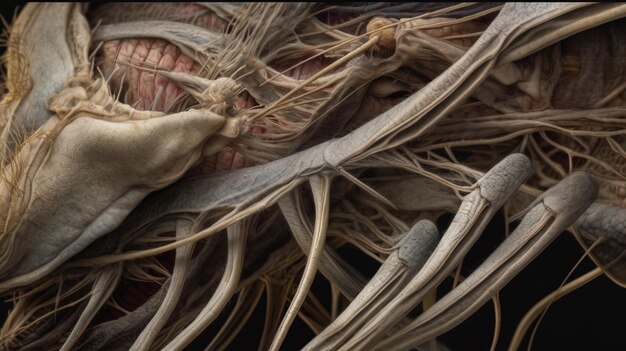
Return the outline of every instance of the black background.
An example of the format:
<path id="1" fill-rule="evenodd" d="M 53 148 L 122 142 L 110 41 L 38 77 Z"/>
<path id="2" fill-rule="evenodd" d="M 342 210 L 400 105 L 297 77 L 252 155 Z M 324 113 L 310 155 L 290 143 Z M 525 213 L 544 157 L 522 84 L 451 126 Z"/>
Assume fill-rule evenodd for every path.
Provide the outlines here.
<path id="1" fill-rule="evenodd" d="M 532 350 L 626 350 L 626 291 L 602 276 L 554 303 L 545 316 L 538 330 Z M 535 303 L 558 287 L 583 252 L 572 236 L 564 233 L 500 293 L 502 308 L 502 326 L 497 350 L 505 350 L 518 322 Z M 474 315 L 456 328 L 440 337 L 453 350 L 489 350 L 494 328 L 493 303 L 488 303 Z M 464 262 L 463 272 L 465 276 L 490 254 L 503 236 L 504 223 L 497 219 L 491 223 L 486 232 Z M 262 299 L 252 318 L 232 345 L 231 350 L 256 350 L 256 343 L 260 337 L 263 324 L 264 300 Z M 294 350 L 306 344 L 314 334 L 297 318 L 284 344 L 283 350 Z M 376 265 L 355 250 L 345 249 L 345 253 L 353 264 L 371 275 L 376 271 Z M 2 15 L 11 23 L 15 9 L 21 2 L 13 1 L 2 1 Z M 327 286 L 322 279 L 317 279 L 314 286 L 317 296 L 324 300 L 329 299 Z M 594 268 L 589 259 L 585 259 L 570 280 Z M 187 350 L 201 349 L 209 335 L 203 340 L 197 340 Z M 2 303 L 0 316 L 4 319 L 11 304 Z M 444 292 L 450 288 L 451 282 L 446 280 L 438 290 Z M 451 217 L 441 219 L 439 224 L 442 229 L 446 227 Z M 526 350 L 525 342 L 520 349 Z"/>

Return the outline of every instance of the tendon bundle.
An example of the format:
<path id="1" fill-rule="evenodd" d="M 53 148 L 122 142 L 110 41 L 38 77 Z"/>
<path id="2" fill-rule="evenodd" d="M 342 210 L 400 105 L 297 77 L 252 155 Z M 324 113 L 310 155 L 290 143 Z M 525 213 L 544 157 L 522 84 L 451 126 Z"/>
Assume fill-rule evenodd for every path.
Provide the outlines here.
<path id="1" fill-rule="evenodd" d="M 0 104 L 0 292 L 12 298 L 12 309 L 0 332 L 0 348 L 7 350 L 179 350 L 200 344 L 208 350 L 223 350 L 244 336 L 242 330 L 262 306 L 263 320 L 259 340 L 249 340 L 260 350 L 281 350 L 296 320 L 302 321 L 314 336 L 300 342 L 304 350 L 447 350 L 440 337 L 491 301 L 496 319 L 491 350 L 506 343 L 511 351 L 520 347 L 530 326 L 557 299 L 603 274 L 625 288 L 626 104 L 623 58 L 626 51 L 624 4 L 423 3 L 331 4 L 295 3 L 113 3 L 100 5 L 33 3 L 25 6 L 4 34 L 4 96 Z M 526 314 L 511 341 L 499 338 L 501 318 L 499 292 L 563 232 L 569 231 L 598 268 L 554 290 Z M 494 217 L 506 224 L 490 253 L 464 270 L 464 261 Z M 348 252 L 364 257 L 375 270 L 361 268 Z"/>

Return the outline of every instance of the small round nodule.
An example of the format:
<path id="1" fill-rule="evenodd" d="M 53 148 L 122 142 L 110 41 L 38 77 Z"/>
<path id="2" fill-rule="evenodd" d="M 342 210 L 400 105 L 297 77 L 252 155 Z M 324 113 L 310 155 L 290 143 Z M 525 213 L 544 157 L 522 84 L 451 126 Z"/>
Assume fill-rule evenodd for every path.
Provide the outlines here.
<path id="1" fill-rule="evenodd" d="M 395 52 L 396 44 L 395 34 L 396 30 L 395 26 L 391 26 L 380 30 L 382 28 L 393 24 L 395 22 L 386 18 L 374 17 L 367 25 L 366 30 L 370 39 L 376 36 L 380 37 L 375 47 L 375 49 L 380 56 L 389 57 Z"/>

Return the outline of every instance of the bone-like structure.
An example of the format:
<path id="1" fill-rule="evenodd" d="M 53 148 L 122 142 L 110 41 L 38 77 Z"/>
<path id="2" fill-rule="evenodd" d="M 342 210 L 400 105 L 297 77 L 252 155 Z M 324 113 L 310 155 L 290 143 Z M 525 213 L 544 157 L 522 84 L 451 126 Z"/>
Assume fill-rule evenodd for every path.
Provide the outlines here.
<path id="1" fill-rule="evenodd" d="M 377 314 L 381 307 L 385 306 L 408 282 L 423 266 L 427 259 L 432 253 L 438 241 L 438 234 L 436 226 L 428 220 L 424 220 L 415 224 L 398 245 L 397 249 L 388 257 L 378 271 L 360 293 L 342 313 L 336 319 L 310 342 L 306 345 L 305 350 L 336 349 L 341 342 L 370 319 Z"/>
<path id="2" fill-rule="evenodd" d="M 623 82 L 606 76 L 606 94 L 589 103 L 581 93 L 566 94 L 561 86 L 577 87 L 586 58 L 574 57 L 565 41 L 574 35 L 611 25 L 626 14 L 625 4 L 388 4 L 328 7 L 309 4 L 193 4 L 231 25 L 224 34 L 180 21 L 152 18 L 90 25 L 85 4 L 27 4 L 11 28 L 7 53 L 7 92 L 0 104 L 2 178 L 0 182 L 0 292 L 14 293 L 16 304 L 0 333 L 1 349 L 184 349 L 225 313 L 230 314 L 207 349 L 224 349 L 240 331 L 264 292 L 268 303 L 260 349 L 279 350 L 295 318 L 301 318 L 316 334 L 305 350 L 438 349 L 437 337 L 462 322 L 506 285 L 560 233 L 569 227 L 605 273 L 620 285 L 626 286 L 624 205 L 624 161 Z M 173 44 L 200 67 L 191 74 L 138 62 L 114 62 L 131 74 L 152 74 L 173 83 L 196 104 L 181 111 L 167 112 L 135 110 L 112 89 L 113 80 L 96 71 L 90 51 L 101 41 L 127 40 L 150 38 Z M 522 219 L 513 233 L 464 281 L 428 308 L 425 300 L 457 267 L 503 205 Z M 259 165 L 220 173 L 191 175 L 208 158 L 220 156 L 226 146 L 234 148 Z M 332 60 L 307 77 L 284 75 L 269 63 L 304 57 Z M 367 277 L 339 252 L 348 242 L 383 264 L 373 277 Z M 335 291 L 329 313 L 310 291 L 318 270 Z M 133 307 L 123 303 L 125 285 L 158 284 L 158 288 Z M 427 220 L 448 212 L 457 213 L 439 241 L 436 226 Z M 578 111 L 552 107 L 552 97 L 574 96 Z M 389 104 L 376 113 L 355 106 L 382 102 Z M 260 106 L 237 106 L 244 91 Z M 414 320 L 407 316 L 422 302 L 425 311 Z M 408 97 L 388 103 L 397 92 L 406 92 Z M 618 36 L 614 48 L 626 47 Z M 610 157 L 622 157 L 616 167 Z"/>
<path id="3" fill-rule="evenodd" d="M 445 332 L 474 312 L 497 292 L 559 234 L 566 228 L 591 205 L 597 195 L 597 186 L 585 173 L 574 173 L 539 197 L 540 202 L 529 210 L 514 232 L 493 252 L 491 256 L 454 290 L 436 303 L 426 312 L 406 326 L 394 336 L 387 339 L 375 347 L 382 350 L 395 349 L 409 349 L 413 346 L 417 346 Z M 564 191 L 572 196 L 562 197 Z"/>

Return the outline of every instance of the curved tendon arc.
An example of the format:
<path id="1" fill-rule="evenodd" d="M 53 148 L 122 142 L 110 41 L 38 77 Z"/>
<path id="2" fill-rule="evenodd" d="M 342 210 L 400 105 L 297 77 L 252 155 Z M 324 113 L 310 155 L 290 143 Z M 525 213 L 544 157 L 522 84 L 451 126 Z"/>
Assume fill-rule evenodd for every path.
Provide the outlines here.
<path id="1" fill-rule="evenodd" d="M 278 351 L 307 294 L 313 281 L 324 246 L 326 235 L 326 230 L 328 225 L 331 176 L 327 174 L 313 175 L 309 179 L 315 204 L 315 213 L 316 217 L 313 234 L 313 239 L 304 272 L 293 299 L 270 347 L 270 351 Z"/>

